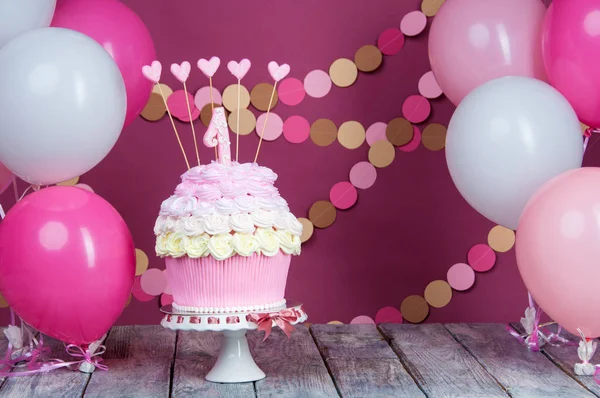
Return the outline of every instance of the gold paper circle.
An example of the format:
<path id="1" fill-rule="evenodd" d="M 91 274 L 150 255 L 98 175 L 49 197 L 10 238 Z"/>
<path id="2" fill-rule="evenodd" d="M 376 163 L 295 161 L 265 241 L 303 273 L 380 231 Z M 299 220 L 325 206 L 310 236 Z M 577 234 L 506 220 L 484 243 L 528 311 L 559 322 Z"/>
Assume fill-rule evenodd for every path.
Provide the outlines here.
<path id="1" fill-rule="evenodd" d="M 173 93 L 173 91 L 170 87 L 163 83 L 158 83 L 160 84 L 155 84 L 152 91 L 154 93 L 161 94 L 161 89 L 166 99 L 167 98 Z M 160 85 L 160 90 L 159 88 Z"/>
<path id="2" fill-rule="evenodd" d="M 356 65 L 357 69 L 363 72 L 370 72 L 374 71 L 381 65 L 383 58 L 381 51 L 376 46 L 372 45 L 365 45 L 358 50 L 355 54 L 354 61 Z"/>
<path id="3" fill-rule="evenodd" d="M 239 125 L 240 129 L 240 135 L 247 135 L 251 133 L 255 129 L 256 125 L 256 118 L 254 114 L 248 109 L 240 109 L 240 121 Z M 237 123 L 238 111 L 236 110 L 229 115 L 228 119 L 228 123 L 230 128 L 232 132 L 237 134 Z"/>
<path id="4" fill-rule="evenodd" d="M 331 202 L 327 201 L 317 201 L 310 208 L 308 217 L 314 226 L 318 228 L 326 228 L 330 226 L 335 222 L 337 213 L 335 207 Z"/>
<path id="5" fill-rule="evenodd" d="M 364 128 L 359 122 L 355 121 L 347 121 L 342 124 L 339 128 L 337 136 L 338 140 L 342 146 L 348 149 L 355 149 L 361 146 L 364 142 L 366 137 L 366 133 Z"/>
<path id="6" fill-rule="evenodd" d="M 316 145 L 321 146 L 327 146 L 331 144 L 336 140 L 337 136 L 337 128 L 334 122 L 328 119 L 317 119 L 311 126 L 310 131 L 310 135 L 311 139 Z"/>
<path id="7" fill-rule="evenodd" d="M 268 83 L 260 83 L 254 86 L 250 94 L 250 100 L 253 106 L 258 110 L 265 112 L 269 109 L 269 104 L 273 90 L 273 85 Z M 276 90 L 275 90 L 271 104 L 271 110 L 277 105 L 278 101 L 278 94 Z"/>
<path id="8" fill-rule="evenodd" d="M 347 87 L 351 85 L 356 81 L 358 74 L 358 70 L 356 65 L 351 60 L 344 58 L 340 58 L 333 62 L 329 70 L 329 74 L 331 79 L 334 84 L 340 87 Z"/>
<path id="9" fill-rule="evenodd" d="M 389 166 L 395 158 L 395 148 L 391 143 L 386 140 L 381 140 L 376 142 L 370 147 L 368 156 L 369 158 L 369 162 L 374 166 L 379 168 L 383 168 Z"/>
<path id="10" fill-rule="evenodd" d="M 423 0 L 421 7 L 421 8 L 423 12 L 427 17 L 431 17 L 435 16 L 445 1 L 446 0 Z"/>
<path id="11" fill-rule="evenodd" d="M 498 225 L 491 229 L 488 235 L 488 244 L 494 251 L 502 253 L 510 250 L 514 246 L 515 242 L 515 232 L 508 228 Z"/>
<path id="12" fill-rule="evenodd" d="M 309 240 L 312 236 L 314 231 L 314 227 L 312 223 L 309 219 L 303 218 L 298 218 L 298 221 L 302 224 L 303 228 L 302 234 L 300 238 L 301 239 L 301 243 L 303 243 Z"/>
<path id="13" fill-rule="evenodd" d="M 79 181 L 80 177 L 75 177 L 71 179 L 66 181 L 60 182 L 55 185 L 59 186 L 72 186 L 76 185 Z"/>
<path id="14" fill-rule="evenodd" d="M 451 301 L 452 295 L 452 288 L 446 281 L 442 280 L 437 280 L 428 284 L 425 290 L 424 295 L 425 299 L 430 306 L 436 308 L 440 308 L 444 307 Z"/>
<path id="15" fill-rule="evenodd" d="M 340 325 L 344 323 L 341 322 L 336 320 L 332 320 L 334 321 L 327 322 L 327 324 L 334 325 Z"/>
<path id="16" fill-rule="evenodd" d="M 403 318 L 407 321 L 411 323 L 419 323 L 423 322 L 426 318 L 429 312 L 429 305 L 423 297 L 416 295 L 412 295 L 405 298 L 402 302 L 400 308 L 401 314 Z"/>
<path id="17" fill-rule="evenodd" d="M 137 276 L 141 275 L 148 269 L 149 261 L 148 257 L 145 252 L 140 249 L 136 248 L 135 250 L 136 254 L 136 271 L 135 275 Z"/>
<path id="18" fill-rule="evenodd" d="M 424 130 L 422 136 L 422 142 L 425 147 L 430 150 L 435 151 L 439 151 L 445 147 L 447 130 L 445 126 L 440 124 L 434 123 L 427 126 Z"/>
<path id="19" fill-rule="evenodd" d="M 8 304 L 2 295 L 0 293 L 0 308 L 7 308 L 9 305 Z"/>
<path id="20" fill-rule="evenodd" d="M 225 88 L 222 95 L 222 101 L 223 105 L 227 110 L 232 111 L 237 109 L 238 103 L 238 84 L 232 84 Z M 247 89 L 242 85 L 240 85 L 240 108 L 244 109 L 248 107 L 250 103 L 250 95 Z"/>

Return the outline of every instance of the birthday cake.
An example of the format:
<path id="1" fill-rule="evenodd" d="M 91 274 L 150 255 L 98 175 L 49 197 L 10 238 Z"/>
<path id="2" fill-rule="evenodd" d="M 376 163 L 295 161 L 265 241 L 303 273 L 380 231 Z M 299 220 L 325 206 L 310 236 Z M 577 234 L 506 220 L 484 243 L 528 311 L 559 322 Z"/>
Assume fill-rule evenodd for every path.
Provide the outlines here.
<path id="1" fill-rule="evenodd" d="M 269 310 L 285 306 L 284 294 L 291 257 L 300 253 L 302 225 L 290 211 L 287 202 L 282 198 L 274 184 L 278 176 L 270 169 L 254 163 L 239 163 L 231 161 L 229 133 L 223 107 L 214 108 L 212 120 L 203 140 L 206 146 L 218 148 L 218 161 L 192 168 L 183 174 L 174 194 L 163 202 L 154 228 L 157 255 L 166 259 L 167 278 L 172 291 L 175 309 L 186 312 L 224 313 Z"/>

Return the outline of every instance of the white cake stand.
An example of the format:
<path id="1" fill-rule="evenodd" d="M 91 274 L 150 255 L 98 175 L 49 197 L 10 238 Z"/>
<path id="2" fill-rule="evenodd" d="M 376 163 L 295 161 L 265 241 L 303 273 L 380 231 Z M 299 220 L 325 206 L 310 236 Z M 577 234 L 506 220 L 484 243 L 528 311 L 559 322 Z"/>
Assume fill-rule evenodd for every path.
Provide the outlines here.
<path id="1" fill-rule="evenodd" d="M 291 310 L 295 315 L 295 320 L 288 323 L 294 325 L 305 321 L 308 317 L 301 303 L 286 301 L 287 304 L 279 308 L 267 311 L 205 314 L 203 313 L 183 312 L 174 308 L 170 305 L 164 306 L 160 309 L 165 315 L 160 323 L 163 327 L 173 330 L 211 331 L 224 332 L 224 339 L 216 363 L 206 376 L 206 380 L 219 383 L 234 383 L 249 382 L 264 379 L 266 375 L 255 362 L 250 352 L 245 331 L 258 329 L 257 323 L 251 318 L 252 314 L 265 313 L 274 314 L 284 310 Z M 272 320 L 272 327 L 277 327 L 276 320 Z"/>

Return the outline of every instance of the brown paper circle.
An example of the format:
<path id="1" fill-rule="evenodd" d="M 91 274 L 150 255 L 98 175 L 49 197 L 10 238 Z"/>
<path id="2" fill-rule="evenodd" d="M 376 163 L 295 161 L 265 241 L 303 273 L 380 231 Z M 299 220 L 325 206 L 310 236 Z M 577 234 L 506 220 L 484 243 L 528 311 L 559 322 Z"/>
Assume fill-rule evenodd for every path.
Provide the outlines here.
<path id="1" fill-rule="evenodd" d="M 59 186 L 72 186 L 76 185 L 79 182 L 80 176 L 72 178 L 72 179 L 57 183 L 56 185 Z"/>
<path id="2" fill-rule="evenodd" d="M 389 142 L 393 145 L 399 147 L 407 144 L 413 139 L 414 133 L 414 129 L 412 124 L 407 120 L 403 118 L 395 118 L 389 122 L 386 128 L 386 137 Z"/>
<path id="3" fill-rule="evenodd" d="M 7 302 L 1 294 L 0 295 L 0 308 L 7 308 L 9 306 Z"/>
<path id="4" fill-rule="evenodd" d="M 137 276 L 141 275 L 148 269 L 149 261 L 148 257 L 145 252 L 140 249 L 136 248 L 135 250 L 136 256 L 136 270 L 135 275 Z"/>
<path id="5" fill-rule="evenodd" d="M 364 142 L 366 137 L 366 133 L 364 128 L 359 122 L 355 121 L 347 121 L 340 126 L 338 131 L 337 138 L 341 145 L 348 149 L 355 149 L 361 146 Z"/>
<path id="6" fill-rule="evenodd" d="M 369 161 L 374 167 L 382 168 L 386 167 L 391 164 L 395 157 L 395 149 L 391 143 L 385 140 L 381 140 L 376 142 L 370 147 L 368 155 Z"/>
<path id="7" fill-rule="evenodd" d="M 431 17 L 435 16 L 445 1 L 446 0 L 423 0 L 421 7 L 421 8 L 423 12 L 427 17 Z"/>
<path id="8" fill-rule="evenodd" d="M 426 318 L 429 312 L 429 307 L 426 301 L 423 297 L 416 295 L 412 295 L 405 298 L 402 302 L 400 306 L 400 311 L 403 318 L 407 321 L 411 323 L 419 323 L 423 322 Z"/>
<path id="9" fill-rule="evenodd" d="M 269 104 L 271 96 L 273 92 L 273 85 L 268 83 L 259 83 L 252 88 L 250 95 L 250 100 L 253 106 L 258 110 L 265 112 L 269 109 Z M 278 94 L 275 89 L 270 109 L 272 109 L 277 105 L 278 101 Z"/>
<path id="10" fill-rule="evenodd" d="M 327 228 L 335 222 L 336 218 L 336 210 L 334 206 L 331 202 L 327 201 L 317 201 L 310 208 L 308 217 L 314 226 L 318 228 Z"/>
<path id="11" fill-rule="evenodd" d="M 329 146 L 336 140 L 337 136 L 337 128 L 334 122 L 328 119 L 317 119 L 311 126 L 310 131 L 310 135 L 311 139 L 316 145 L 321 146 Z"/>
<path id="12" fill-rule="evenodd" d="M 488 244 L 494 251 L 502 253 L 510 250 L 514 246 L 515 242 L 515 232 L 508 228 L 498 225 L 491 229 L 488 235 Z"/>
<path id="13" fill-rule="evenodd" d="M 434 151 L 438 151 L 444 148 L 446 143 L 446 138 L 447 128 L 440 124 L 434 123 L 427 126 L 424 130 L 422 136 L 422 142 L 425 147 L 430 150 Z"/>
<path id="14" fill-rule="evenodd" d="M 154 85 L 152 92 L 160 95 L 162 89 L 162 92 L 167 99 L 173 92 L 173 91 L 170 87 L 163 83 L 159 83 Z"/>
<path id="15" fill-rule="evenodd" d="M 210 103 L 207 103 L 202 109 L 200 115 L 200 119 L 203 125 L 207 127 L 208 127 L 212 118 L 212 113 L 213 111 Z M 215 103 L 214 106 L 215 108 L 221 106 L 221 104 Z M 229 113 L 226 109 L 225 112 L 226 117 L 228 117 Z"/>
<path id="16" fill-rule="evenodd" d="M 300 238 L 302 243 L 303 243 L 309 240 L 312 236 L 314 231 L 314 227 L 312 223 L 309 219 L 303 218 L 298 218 L 298 221 L 302 224 L 303 228 L 303 230 L 302 234 Z"/>
<path id="17" fill-rule="evenodd" d="M 332 81 L 336 86 L 343 87 L 347 87 L 351 85 L 356 81 L 358 74 L 358 70 L 356 65 L 349 59 L 344 58 L 340 58 L 333 62 L 329 70 L 329 74 Z"/>
<path id="18" fill-rule="evenodd" d="M 232 111 L 237 109 L 238 103 L 238 84 L 232 84 L 225 88 L 222 95 L 222 101 L 223 105 L 227 110 Z M 242 85 L 240 85 L 240 108 L 244 109 L 248 107 L 250 103 L 250 95 L 247 89 Z"/>
<path id="19" fill-rule="evenodd" d="M 149 121 L 157 121 L 161 119 L 165 116 L 166 111 L 166 107 L 163 99 L 161 95 L 154 92 L 150 95 L 149 100 L 144 109 L 142 110 L 141 115 L 143 118 Z"/>
<path id="20" fill-rule="evenodd" d="M 240 135 L 248 135 L 253 131 L 256 126 L 256 118 L 254 114 L 248 109 L 240 109 L 239 113 L 240 115 L 240 120 L 239 125 L 240 131 Z M 230 128 L 232 132 L 237 134 L 237 123 L 238 111 L 236 110 L 229 115 L 228 119 L 228 123 Z"/>
<path id="21" fill-rule="evenodd" d="M 451 301 L 452 295 L 452 288 L 446 281 L 442 280 L 437 280 L 428 284 L 425 290 L 424 295 L 425 299 L 430 306 L 436 308 L 440 308 L 444 307 Z"/>
<path id="22" fill-rule="evenodd" d="M 357 69 L 363 72 L 370 72 L 374 71 L 381 65 L 383 58 L 381 51 L 374 45 L 365 45 L 358 50 L 355 54 L 354 59 Z"/>

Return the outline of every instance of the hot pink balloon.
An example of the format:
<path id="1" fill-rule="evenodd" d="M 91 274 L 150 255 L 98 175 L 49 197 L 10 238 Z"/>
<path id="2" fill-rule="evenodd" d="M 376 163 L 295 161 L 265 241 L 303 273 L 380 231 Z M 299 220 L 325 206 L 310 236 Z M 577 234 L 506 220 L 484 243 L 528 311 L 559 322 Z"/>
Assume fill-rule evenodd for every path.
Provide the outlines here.
<path id="1" fill-rule="evenodd" d="M 542 56 L 541 45 L 542 26 L 546 9 L 541 0 L 504 0 L 500 1 L 482 0 L 447 0 L 433 20 L 429 36 L 429 55 L 431 66 L 438 83 L 448 98 L 457 106 L 470 91 L 478 86 L 496 78 L 507 76 L 519 76 L 532 77 L 541 80 L 546 79 Z"/>
<path id="2" fill-rule="evenodd" d="M 600 225 L 600 168 L 580 168 L 562 174 L 548 182 L 535 194 L 526 207 L 520 219 L 516 240 L 516 253 L 518 266 L 525 284 L 535 300 L 548 315 L 571 333 L 578 335 L 577 331 L 579 327 L 588 338 L 600 337 L 600 318 L 597 313 L 600 306 L 600 295 L 597 290 L 600 279 Z"/>
<path id="3" fill-rule="evenodd" d="M 102 337 L 115 322 L 123 310 L 132 288 L 135 272 L 135 250 L 132 237 L 124 221 L 116 210 L 106 201 L 94 193 L 75 187 L 60 186 L 43 189 L 25 197 L 10 210 L 0 225 L 0 291 L 8 303 L 23 320 L 42 332 L 67 343 L 82 344 L 93 342 Z"/>
<path id="4" fill-rule="evenodd" d="M 58 0 L 56 9 L 51 26 L 70 29 L 86 34 L 101 44 L 111 55 L 119 67 L 125 83 L 127 94 L 127 111 L 125 126 L 129 124 L 141 113 L 148 101 L 152 90 L 152 83 L 142 76 L 141 71 L 143 66 L 149 64 L 156 59 L 156 53 L 152 39 L 147 28 L 139 17 L 130 9 L 119 1 L 115 0 Z"/>
<path id="5" fill-rule="evenodd" d="M 543 54 L 546 69 L 550 83 L 566 97 L 575 110 L 579 118 L 583 123 L 596 128 L 600 127 L 600 73 L 598 73 L 598 62 L 600 62 L 600 2 L 596 0 L 555 0 L 548 11 L 544 25 L 543 40 Z"/>
<path id="6" fill-rule="evenodd" d="M 1 163 L 0 164 L 0 194 L 2 194 L 11 184 L 13 180 L 14 176 L 12 172 Z"/>

